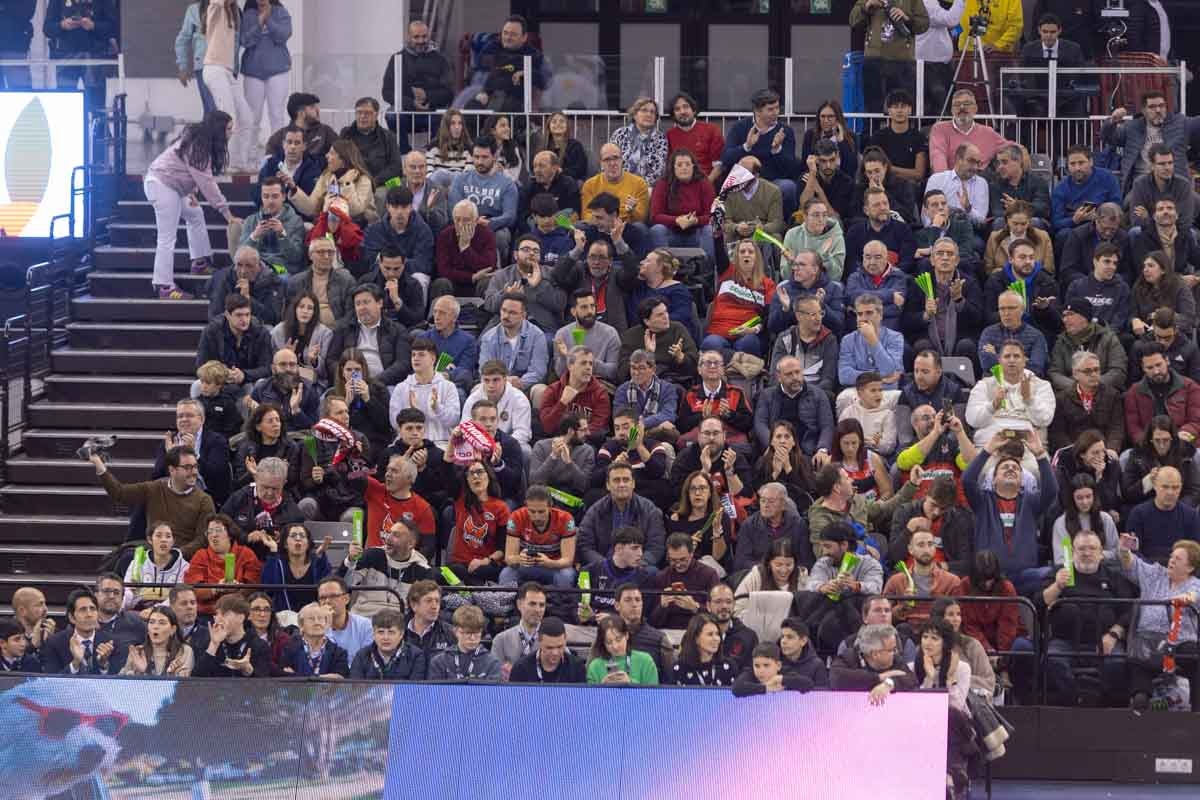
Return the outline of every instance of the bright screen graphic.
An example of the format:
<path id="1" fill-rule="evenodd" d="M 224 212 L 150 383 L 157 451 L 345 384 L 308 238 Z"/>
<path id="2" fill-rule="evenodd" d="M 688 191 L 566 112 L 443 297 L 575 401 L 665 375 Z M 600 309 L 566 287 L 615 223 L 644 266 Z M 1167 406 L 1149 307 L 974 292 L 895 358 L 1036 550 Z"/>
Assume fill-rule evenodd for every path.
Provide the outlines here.
<path id="1" fill-rule="evenodd" d="M 674 798 L 692 800 L 743 798 L 815 798 L 822 800 L 927 800 L 945 795 L 948 702 L 945 693 L 893 693 L 882 707 L 869 707 L 866 693 L 791 692 L 736 699 L 729 690 L 421 685 L 400 686 L 395 694 L 385 799 L 426 798 L 481 800 L 535 797 L 544 800 Z"/>
<path id="2" fill-rule="evenodd" d="M 81 92 L 18 92 L 0 92 L 0 227 L 8 237 L 49 237 L 52 217 L 69 212 L 72 171 L 83 163 L 85 127 L 83 96 Z M 76 235 L 82 235 L 82 202 L 77 202 Z M 59 222 L 55 232 L 65 236 L 69 230 L 64 222 Z"/>

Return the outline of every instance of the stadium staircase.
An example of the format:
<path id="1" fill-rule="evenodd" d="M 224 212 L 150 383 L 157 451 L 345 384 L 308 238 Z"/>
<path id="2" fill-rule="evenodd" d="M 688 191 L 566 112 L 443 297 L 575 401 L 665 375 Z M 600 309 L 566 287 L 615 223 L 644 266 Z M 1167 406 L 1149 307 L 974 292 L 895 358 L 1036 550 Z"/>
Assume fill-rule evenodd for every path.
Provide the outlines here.
<path id="1" fill-rule="evenodd" d="M 194 374 L 196 349 L 207 314 L 207 300 L 161 301 L 152 297 L 151 276 L 156 235 L 152 208 L 142 194 L 140 179 L 129 178 L 110 234 L 111 244 L 98 247 L 84 293 L 72 299 L 65 344 L 51 352 L 50 371 L 32 397 L 19 449 L 8 461 L 8 482 L 0 491 L 0 576 L 42 587 L 53 610 L 59 610 L 72 588 L 93 582 L 102 559 L 126 538 L 128 509 L 116 505 L 99 486 L 92 466 L 75 455 L 86 437 L 103 432 L 117 435 L 111 455 L 112 472 L 125 483 L 149 479 L 155 451 L 165 431 L 174 428 L 174 402 L 187 396 Z M 179 227 L 175 255 L 176 281 L 183 289 L 201 295 L 206 278 L 190 276 L 185 229 Z M 217 266 L 229 264 L 224 221 L 213 209 L 204 206 Z M 250 214 L 249 183 L 225 183 L 224 188 L 238 217 Z M 0 612 L 7 611 L 16 584 L 10 580 L 0 583 Z"/>

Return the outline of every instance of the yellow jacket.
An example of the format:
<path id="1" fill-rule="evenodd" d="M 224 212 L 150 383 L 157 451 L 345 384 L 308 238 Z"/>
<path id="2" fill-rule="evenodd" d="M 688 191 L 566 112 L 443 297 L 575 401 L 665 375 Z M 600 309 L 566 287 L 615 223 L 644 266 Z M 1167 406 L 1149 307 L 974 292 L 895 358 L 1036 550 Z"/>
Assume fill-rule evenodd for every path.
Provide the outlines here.
<path id="1" fill-rule="evenodd" d="M 1012 53 L 1017 53 L 1023 28 L 1023 13 L 1022 0 L 989 0 L 989 20 L 987 32 L 981 37 L 984 45 L 1002 51 Z M 980 13 L 980 0 L 966 0 L 962 17 L 960 23 L 963 29 L 958 42 L 960 49 L 974 49 L 969 36 L 969 18 Z"/>
<path id="2" fill-rule="evenodd" d="M 626 222 L 646 222 L 648 218 L 650 202 L 649 190 L 644 179 L 626 170 L 618 182 L 612 183 L 601 173 L 591 177 L 581 186 L 581 210 L 585 220 L 587 216 L 587 209 L 591 201 L 600 194 L 606 192 L 615 195 L 621 205 L 619 215 Z M 636 205 L 632 213 L 628 213 L 625 208 L 626 198 L 631 196 L 635 199 Z"/>

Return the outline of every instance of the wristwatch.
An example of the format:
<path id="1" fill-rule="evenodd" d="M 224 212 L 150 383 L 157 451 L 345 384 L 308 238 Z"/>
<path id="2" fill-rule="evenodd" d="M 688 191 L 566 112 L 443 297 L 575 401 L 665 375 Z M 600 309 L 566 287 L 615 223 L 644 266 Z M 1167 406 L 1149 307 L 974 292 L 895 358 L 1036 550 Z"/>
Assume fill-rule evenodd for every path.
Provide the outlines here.
<path id="1" fill-rule="evenodd" d="M 887 686 L 891 690 L 895 690 L 895 685 L 894 680 L 890 677 L 883 679 L 882 683 Z"/>

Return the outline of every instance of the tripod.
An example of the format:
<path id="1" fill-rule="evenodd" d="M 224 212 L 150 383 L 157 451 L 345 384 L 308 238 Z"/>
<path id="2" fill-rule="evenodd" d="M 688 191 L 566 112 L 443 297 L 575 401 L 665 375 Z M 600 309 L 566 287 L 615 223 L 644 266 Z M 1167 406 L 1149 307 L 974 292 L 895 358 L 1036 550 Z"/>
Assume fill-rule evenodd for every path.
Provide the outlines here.
<path id="1" fill-rule="evenodd" d="M 972 30 L 970 36 L 970 41 L 973 45 L 975 57 L 972 62 L 972 74 L 970 80 L 960 80 L 959 77 L 967 55 L 971 51 L 968 47 L 963 49 L 954 70 L 950 87 L 945 98 L 939 119 L 946 117 L 952 97 L 957 89 L 961 87 L 973 87 L 983 86 L 989 112 L 993 109 L 992 88 L 980 33 Z"/>

